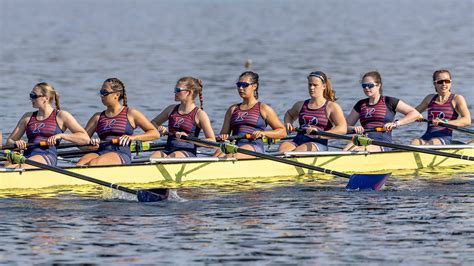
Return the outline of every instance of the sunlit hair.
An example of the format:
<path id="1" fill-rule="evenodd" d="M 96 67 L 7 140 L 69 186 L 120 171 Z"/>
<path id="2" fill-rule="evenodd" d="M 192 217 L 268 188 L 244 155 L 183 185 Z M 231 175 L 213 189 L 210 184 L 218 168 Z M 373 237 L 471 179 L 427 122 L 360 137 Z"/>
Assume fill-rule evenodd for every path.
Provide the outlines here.
<path id="1" fill-rule="evenodd" d="M 114 92 L 120 92 L 119 100 L 122 100 L 124 106 L 127 106 L 127 97 L 125 89 L 125 86 L 122 81 L 117 78 L 109 78 L 104 81 L 104 85 L 106 83 L 108 83 Z"/>
<path id="2" fill-rule="evenodd" d="M 326 74 L 321 71 L 314 71 L 309 74 L 307 78 L 308 78 L 308 80 L 312 77 L 316 77 L 320 79 L 326 86 L 326 88 L 323 92 L 323 97 L 327 100 L 335 102 L 337 99 L 335 95 L 337 95 L 336 94 L 332 86 L 332 84 L 330 80 L 327 76 Z"/>
<path id="3" fill-rule="evenodd" d="M 48 96 L 49 100 L 49 104 L 50 102 L 51 106 L 54 99 L 56 109 L 59 110 L 60 110 L 60 106 L 59 95 L 56 91 L 53 86 L 45 82 L 40 82 L 33 87 L 36 88 L 40 89 L 42 95 Z"/>
<path id="4" fill-rule="evenodd" d="M 239 81 L 242 77 L 249 77 L 251 82 L 251 83 L 256 84 L 255 94 L 255 98 L 258 99 L 259 80 L 259 75 L 256 73 L 252 71 L 245 71 L 247 72 L 243 72 L 239 77 Z"/>
<path id="5" fill-rule="evenodd" d="M 449 75 L 449 79 L 451 79 L 451 74 L 449 70 L 442 69 L 440 70 L 436 70 L 433 74 L 433 81 L 436 81 L 438 76 L 443 73 L 447 73 Z"/>
<path id="6" fill-rule="evenodd" d="M 380 85 L 380 87 L 379 91 L 381 95 L 383 94 L 383 90 L 382 89 L 383 85 L 381 76 L 379 72 L 377 71 L 370 71 L 366 73 L 362 76 L 361 83 L 367 77 L 372 77 L 376 83 Z"/>
<path id="7" fill-rule="evenodd" d="M 203 111 L 203 96 L 202 91 L 203 87 L 202 82 L 201 80 L 190 76 L 186 76 L 188 77 L 183 77 L 179 79 L 177 83 L 181 83 L 181 82 L 186 84 L 186 88 L 192 91 L 193 93 L 193 98 L 194 100 L 198 94 L 199 96 L 200 103 L 200 107 Z"/>

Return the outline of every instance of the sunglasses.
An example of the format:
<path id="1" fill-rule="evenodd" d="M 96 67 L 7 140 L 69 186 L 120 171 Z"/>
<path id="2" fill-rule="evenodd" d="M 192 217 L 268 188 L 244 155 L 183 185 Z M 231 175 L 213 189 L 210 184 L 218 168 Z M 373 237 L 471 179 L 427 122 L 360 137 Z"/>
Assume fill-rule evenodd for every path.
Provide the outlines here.
<path id="1" fill-rule="evenodd" d="M 237 88 L 242 88 L 240 87 L 245 88 L 246 88 L 251 85 L 255 83 L 240 82 L 237 82 L 236 84 Z"/>
<path id="2" fill-rule="evenodd" d="M 374 88 L 377 84 L 373 83 L 363 83 L 361 84 L 362 88 L 366 89 L 366 88 L 370 89 Z"/>
<path id="3" fill-rule="evenodd" d="M 188 91 L 191 89 L 185 88 L 175 87 L 174 89 L 174 93 L 178 93 L 182 91 Z"/>
<path id="4" fill-rule="evenodd" d="M 34 92 L 31 92 L 29 95 L 30 99 L 34 100 L 41 97 L 43 97 L 46 95 L 39 95 Z"/>
<path id="5" fill-rule="evenodd" d="M 101 97 L 105 97 L 109 95 L 110 94 L 115 93 L 115 91 L 108 91 L 104 89 L 101 89 L 99 92 L 99 93 Z"/>
<path id="6" fill-rule="evenodd" d="M 451 80 L 447 79 L 445 80 L 437 80 L 434 82 L 438 85 L 449 84 L 451 84 Z"/>

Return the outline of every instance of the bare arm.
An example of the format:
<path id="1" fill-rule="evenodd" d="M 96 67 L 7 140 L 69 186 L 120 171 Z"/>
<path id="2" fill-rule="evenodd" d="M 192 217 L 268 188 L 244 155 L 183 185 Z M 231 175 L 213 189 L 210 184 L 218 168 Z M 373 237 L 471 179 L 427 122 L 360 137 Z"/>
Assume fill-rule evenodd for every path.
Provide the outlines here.
<path id="1" fill-rule="evenodd" d="M 334 102 L 330 102 L 329 108 L 328 108 L 330 112 L 329 116 L 329 120 L 333 123 L 333 127 L 329 130 L 327 131 L 337 134 L 346 134 L 347 132 L 347 125 L 346 120 L 344 116 L 344 114 L 340 105 Z"/>
<path id="2" fill-rule="evenodd" d="M 202 110 L 199 110 L 196 116 L 197 121 L 196 121 L 200 128 L 202 128 L 205 136 L 205 140 L 215 141 L 215 135 L 213 130 L 211 124 L 210 120 L 206 112 Z"/>
<path id="3" fill-rule="evenodd" d="M 221 136 L 223 134 L 230 134 L 230 122 L 232 114 L 232 113 L 236 107 L 236 105 L 231 105 L 228 109 L 225 115 L 224 121 L 220 132 Z"/>
<path id="4" fill-rule="evenodd" d="M 303 101 L 298 101 L 300 102 L 296 102 L 285 114 L 284 119 L 284 125 L 288 133 L 294 130 L 293 122 L 297 119 L 300 111 L 304 103 Z"/>
<path id="5" fill-rule="evenodd" d="M 85 129 L 80 126 L 80 125 L 74 117 L 68 112 L 63 110 L 63 111 L 59 112 L 58 117 L 62 122 L 63 126 L 63 131 L 65 131 L 65 129 L 69 129 L 71 132 L 71 134 L 66 134 L 64 133 L 58 134 L 62 139 L 81 145 L 90 143 L 90 138 Z"/>
<path id="6" fill-rule="evenodd" d="M 429 103 L 434 96 L 434 94 L 429 94 L 431 95 L 427 95 L 419 105 L 415 108 L 420 114 L 424 112 L 428 107 Z"/>
<path id="7" fill-rule="evenodd" d="M 456 120 L 452 120 L 448 122 L 450 124 L 462 127 L 471 125 L 471 116 L 465 100 L 463 96 L 461 95 L 456 95 L 453 100 L 454 100 L 455 104 L 455 108 L 458 113 L 461 116 Z"/>
<path id="8" fill-rule="evenodd" d="M 167 121 L 170 114 L 173 109 L 176 105 L 169 105 L 171 106 L 166 107 L 163 111 L 154 118 L 151 121 L 152 124 L 157 128 Z"/>
<path id="9" fill-rule="evenodd" d="M 151 122 L 147 119 L 145 115 L 136 109 L 132 108 L 130 108 L 128 114 L 132 121 L 135 126 L 136 127 L 140 127 L 144 132 L 144 133 L 131 136 L 131 139 L 134 140 L 149 141 L 157 139 L 161 136 L 160 135 L 157 130 Z"/>
<path id="10" fill-rule="evenodd" d="M 359 119 L 360 118 L 360 114 L 354 109 L 352 109 L 350 113 L 347 117 L 346 119 L 347 127 L 348 130 L 353 128 Z"/>
<path id="11" fill-rule="evenodd" d="M 285 127 L 279 119 L 275 112 L 271 107 L 266 104 L 262 103 L 261 106 L 261 112 L 262 116 L 272 129 L 273 130 L 267 130 L 262 132 L 264 136 L 275 139 L 283 138 L 287 135 Z"/>
<path id="12" fill-rule="evenodd" d="M 6 144 L 13 145 L 11 144 L 15 144 L 15 142 L 21 139 L 25 132 L 27 124 L 32 114 L 33 113 L 29 112 L 24 114 L 17 124 L 17 125 L 7 139 Z"/>
<path id="13" fill-rule="evenodd" d="M 399 125 L 404 125 L 409 124 L 415 121 L 421 117 L 421 115 L 416 109 L 400 100 L 399 101 L 397 105 L 396 110 L 396 111 L 401 113 L 405 115 L 405 116 L 398 121 Z"/>

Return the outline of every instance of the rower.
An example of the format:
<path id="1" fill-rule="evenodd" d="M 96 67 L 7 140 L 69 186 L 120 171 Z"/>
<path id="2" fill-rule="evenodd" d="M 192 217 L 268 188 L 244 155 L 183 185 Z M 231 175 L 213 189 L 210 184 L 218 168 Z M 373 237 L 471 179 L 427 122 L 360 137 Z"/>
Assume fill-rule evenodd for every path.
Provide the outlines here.
<path id="1" fill-rule="evenodd" d="M 173 104 L 168 106 L 158 115 L 152 121 L 152 123 L 162 135 L 168 134 L 167 144 L 164 151 L 158 151 L 152 154 L 151 158 L 170 157 L 196 157 L 197 150 L 195 144 L 178 140 L 183 136 L 189 136 L 198 137 L 202 128 L 206 140 L 215 141 L 215 136 L 208 115 L 203 109 L 203 97 L 202 90 L 203 88 L 202 81 L 196 78 L 188 76 L 179 79 L 176 84 L 174 91 L 175 99 L 180 104 Z M 200 107 L 196 107 L 195 100 L 198 95 L 200 102 Z M 161 125 L 168 120 L 168 128 Z"/>
<path id="2" fill-rule="evenodd" d="M 421 113 L 427 110 L 429 123 L 426 131 L 422 137 L 412 140 L 411 144 L 418 145 L 446 145 L 452 143 L 452 129 L 437 125 L 441 122 L 461 127 L 467 126 L 471 125 L 471 116 L 464 97 L 459 94 L 454 94 L 451 89 L 452 83 L 451 73 L 447 70 L 438 70 L 433 73 L 433 83 L 436 93 L 427 95 L 421 103 L 415 108 Z"/>
<path id="3" fill-rule="evenodd" d="M 294 151 L 328 151 L 328 139 L 311 138 L 305 134 L 314 131 L 326 131 L 338 134 L 345 134 L 347 130 L 347 124 L 341 107 L 336 103 L 335 92 L 332 87 L 332 85 L 326 74 L 320 71 L 314 71 L 309 74 L 307 78 L 308 82 L 308 91 L 311 98 L 304 101 L 298 101 L 285 113 L 284 120 L 287 132 L 295 131 L 293 123 L 298 117 L 299 127 L 299 131 L 296 137 L 291 141 L 283 142 L 279 148 L 279 152 Z"/>
<path id="4" fill-rule="evenodd" d="M 231 136 L 241 136 L 247 134 L 251 134 L 251 139 L 240 139 L 236 143 L 240 148 L 258 152 L 264 152 L 264 147 L 262 137 L 266 137 L 276 139 L 282 138 L 286 136 L 286 132 L 284 126 L 272 108 L 266 104 L 258 101 L 259 78 L 258 74 L 252 71 L 248 71 L 241 74 L 236 84 L 239 95 L 242 99 L 241 103 L 231 105 L 227 110 L 222 128 L 220 132 L 220 139 L 225 141 Z M 220 157 L 226 156 L 228 157 L 249 158 L 253 156 L 250 156 L 239 153 L 226 155 L 225 153 L 219 151 L 214 155 Z M 264 130 L 269 124 L 272 130 Z"/>
<path id="5" fill-rule="evenodd" d="M 102 103 L 107 107 L 104 111 L 95 113 L 90 119 L 86 126 L 87 133 L 91 136 L 96 132 L 99 138 L 92 138 L 91 143 L 97 151 L 84 155 L 77 163 L 78 166 L 89 165 L 110 165 L 131 164 L 131 154 L 129 145 L 133 141 L 149 141 L 154 140 L 160 137 L 158 132 L 144 114 L 134 108 L 128 107 L 127 102 L 127 96 L 124 84 L 118 78 L 110 78 L 105 80 L 99 92 Z M 133 135 L 134 129 L 140 127 L 145 133 Z M 113 144 L 109 142 L 103 143 L 115 139 L 120 139 L 119 145 Z"/>
<path id="6" fill-rule="evenodd" d="M 416 109 L 396 98 L 388 96 L 384 96 L 382 89 L 383 85 L 380 73 L 376 71 L 372 71 L 364 74 L 361 83 L 364 93 L 368 97 L 357 102 L 346 119 L 348 126 L 348 131 L 354 131 L 359 134 L 363 134 L 365 129 L 371 129 L 379 127 L 383 127 L 385 132 L 369 132 L 368 137 L 379 141 L 392 142 L 392 138 L 391 131 L 395 128 L 414 122 L 420 115 Z M 350 143 L 343 150 L 352 150 L 359 151 L 363 150 L 372 151 L 384 151 L 384 148 L 376 145 L 360 146 L 355 146 Z M 395 121 L 395 115 L 397 111 L 405 115 L 400 119 Z M 360 121 L 361 126 L 355 126 L 357 121 Z"/>
<path id="7" fill-rule="evenodd" d="M 72 142 L 78 145 L 83 145 L 89 143 L 90 139 L 86 132 L 69 112 L 65 111 L 60 108 L 59 95 L 51 85 L 45 82 L 42 82 L 35 85 L 29 95 L 32 107 L 39 110 L 32 112 L 28 112 L 24 114 L 13 131 L 8 138 L 6 143 L 15 145 L 19 150 L 23 151 L 25 157 L 31 160 L 45 164 L 55 166 L 57 163 L 57 146 L 62 139 Z M 46 141 L 48 145 L 44 147 L 38 144 L 43 141 Z M 28 143 L 21 139 L 26 132 Z M 27 165 L 22 165 L 23 168 L 32 168 Z M 16 167 L 16 165 L 7 165 L 7 167 Z M 71 133 L 64 133 L 68 128 Z M 55 101 L 55 107 L 51 104 Z"/>

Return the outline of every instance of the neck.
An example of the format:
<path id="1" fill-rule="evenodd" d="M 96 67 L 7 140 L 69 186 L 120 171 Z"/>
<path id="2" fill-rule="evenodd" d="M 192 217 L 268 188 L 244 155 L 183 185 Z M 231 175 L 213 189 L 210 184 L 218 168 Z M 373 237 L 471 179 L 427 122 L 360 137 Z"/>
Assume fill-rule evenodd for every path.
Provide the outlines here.
<path id="1" fill-rule="evenodd" d="M 381 96 L 380 94 L 375 94 L 377 95 L 369 96 L 369 104 L 374 104 L 378 102 L 380 100 Z"/>
<path id="2" fill-rule="evenodd" d="M 41 116 L 49 116 L 54 109 L 51 105 L 47 104 L 47 105 L 43 107 L 39 107 L 38 110 L 38 115 Z"/>
<path id="3" fill-rule="evenodd" d="M 320 106 L 324 104 L 327 100 L 321 95 L 322 96 L 311 97 L 309 104 L 313 104 L 317 106 Z"/>
<path id="4" fill-rule="evenodd" d="M 114 104 L 116 105 L 107 106 L 107 108 L 106 112 L 110 114 L 116 114 L 120 112 L 122 110 L 123 106 L 120 104 Z"/>
<path id="5" fill-rule="evenodd" d="M 443 93 L 438 93 L 438 98 L 440 102 L 444 102 L 447 101 L 451 94 L 451 92 L 449 91 L 445 92 L 447 93 L 441 92 Z"/>
<path id="6" fill-rule="evenodd" d="M 243 98 L 243 100 L 242 104 L 245 105 L 249 106 L 254 104 L 259 101 L 254 97 L 253 96 L 248 98 Z"/>
<path id="7" fill-rule="evenodd" d="M 193 110 L 196 106 L 193 100 L 185 100 L 180 102 L 179 110 L 185 112 L 189 112 Z"/>

